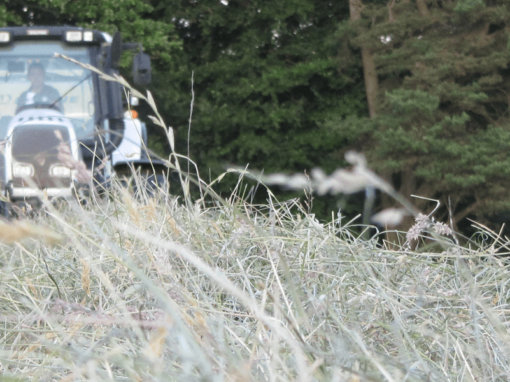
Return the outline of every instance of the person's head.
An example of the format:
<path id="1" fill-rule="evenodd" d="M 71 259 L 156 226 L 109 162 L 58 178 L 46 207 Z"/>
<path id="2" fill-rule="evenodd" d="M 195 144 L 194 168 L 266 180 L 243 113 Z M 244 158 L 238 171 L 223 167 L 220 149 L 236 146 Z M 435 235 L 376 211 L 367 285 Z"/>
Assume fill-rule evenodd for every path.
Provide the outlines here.
<path id="1" fill-rule="evenodd" d="M 45 70 L 43 65 L 39 63 L 32 63 L 28 68 L 28 72 L 27 76 L 32 85 L 32 88 L 37 89 L 41 88 L 43 86 L 45 77 Z"/>

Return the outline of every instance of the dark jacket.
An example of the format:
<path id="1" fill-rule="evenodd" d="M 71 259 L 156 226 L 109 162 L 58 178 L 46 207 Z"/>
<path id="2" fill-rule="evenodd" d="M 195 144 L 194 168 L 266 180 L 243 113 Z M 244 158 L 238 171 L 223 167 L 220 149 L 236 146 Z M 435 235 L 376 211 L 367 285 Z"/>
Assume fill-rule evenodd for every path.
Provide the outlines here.
<path id="1" fill-rule="evenodd" d="M 56 89 L 51 86 L 45 84 L 40 92 L 36 93 L 33 92 L 29 89 L 21 94 L 16 102 L 18 107 L 31 104 L 40 104 L 51 105 L 57 101 L 60 97 L 59 93 Z M 61 105 L 59 100 L 55 105 L 59 109 L 61 110 Z"/>

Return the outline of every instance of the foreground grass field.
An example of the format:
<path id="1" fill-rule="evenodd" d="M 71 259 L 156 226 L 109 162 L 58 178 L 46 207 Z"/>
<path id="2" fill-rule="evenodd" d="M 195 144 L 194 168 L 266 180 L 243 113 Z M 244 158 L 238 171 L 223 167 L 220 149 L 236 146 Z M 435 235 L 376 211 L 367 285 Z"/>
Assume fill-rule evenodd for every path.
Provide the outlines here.
<path id="1" fill-rule="evenodd" d="M 156 199 L 135 198 L 120 189 L 107 198 L 92 201 L 86 207 L 73 203 L 51 209 L 32 220 L 1 223 L 0 266 L 0 381 L 293 381 L 506 381 L 510 373 L 509 299 L 510 273 L 506 260 L 494 256 L 506 244 L 486 231 L 485 246 L 456 245 L 453 240 L 435 236 L 442 248 L 437 253 L 405 248 L 388 250 L 376 236 L 363 241 L 340 216 L 333 216 L 329 223 L 320 223 L 293 201 L 254 206 L 235 198 L 208 208 L 198 203 L 192 205 L 162 192 Z"/>
<path id="2" fill-rule="evenodd" d="M 355 230 L 341 215 L 333 215 L 330 222 L 320 222 L 296 201 L 278 202 L 271 196 L 266 205 L 251 205 L 235 193 L 226 201 L 216 195 L 211 187 L 202 188 L 200 202 L 190 198 L 189 184 L 178 164 L 172 132 L 162 119 L 151 96 L 134 91 L 123 79 L 102 74 L 106 79 L 118 81 L 154 109 L 153 122 L 166 130 L 183 197 L 179 198 L 160 190 L 154 198 L 133 194 L 122 187 L 114 187 L 106 198 L 92 197 L 84 206 L 72 201 L 56 206 L 46 203 L 42 212 L 29 220 L 0 221 L 0 382 L 32 381 L 382 381 L 507 381 L 510 374 L 510 270 L 504 254 L 509 253 L 509 241 L 481 226 L 478 243 L 466 241 L 461 246 L 449 227 L 423 215 L 368 169 L 362 156 L 349 152 L 346 157 L 353 167 L 327 176 L 317 169 L 311 176 L 273 174 L 262 181 L 294 188 L 312 188 L 317 194 L 346 193 L 375 188 L 393 198 L 402 208 L 385 211 L 374 220 L 384 225 L 410 214 L 418 220 L 400 244 L 385 245 L 383 233 L 369 237 L 362 227 Z"/>

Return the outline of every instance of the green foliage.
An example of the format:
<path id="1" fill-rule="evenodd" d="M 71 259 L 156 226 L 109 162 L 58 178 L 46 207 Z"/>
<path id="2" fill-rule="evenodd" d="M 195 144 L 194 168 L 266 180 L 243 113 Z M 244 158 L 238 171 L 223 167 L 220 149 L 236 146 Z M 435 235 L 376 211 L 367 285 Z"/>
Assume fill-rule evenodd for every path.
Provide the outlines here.
<path id="1" fill-rule="evenodd" d="M 508 172 L 510 160 L 506 154 L 510 148 L 507 88 L 510 83 L 508 39 L 510 4 L 502 0 L 490 2 L 460 0 L 446 4 L 428 3 L 427 14 L 423 14 L 414 3 L 396 3 L 392 9 L 392 21 L 388 16 L 388 4 L 371 4 L 365 8 L 364 18 L 350 30 L 342 29 L 342 34 L 348 38 L 353 47 L 369 46 L 373 55 L 379 82 L 378 112 L 372 123 L 372 130 L 365 133 L 359 143 L 375 168 L 396 180 L 403 193 L 439 198 L 445 206 L 450 202 L 457 219 L 469 216 L 479 219 L 487 218 L 496 211 L 496 206 L 510 206 L 510 199 L 506 190 L 510 187 Z"/>
<path id="2" fill-rule="evenodd" d="M 483 0 L 459 0 L 453 9 L 457 12 L 461 13 L 465 13 L 469 12 L 485 7 L 485 1 Z"/>
<path id="3" fill-rule="evenodd" d="M 19 15 L 16 14 L 9 11 L 9 8 L 6 7 L 6 5 L 0 5 L 0 26 L 4 26 L 9 24 L 12 23 L 19 23 L 20 19 Z"/>
<path id="4" fill-rule="evenodd" d="M 85 1 L 62 0 L 28 0 L 21 3 L 15 2 L 0 7 L 0 25 L 74 25 L 103 30 L 110 33 L 121 31 L 124 39 L 128 41 L 134 41 L 142 43 L 155 62 L 157 66 L 168 65 L 172 59 L 173 54 L 180 49 L 181 44 L 175 33 L 173 25 L 159 20 L 150 2 L 137 0 L 89 0 Z"/>
<path id="5" fill-rule="evenodd" d="M 188 63 L 188 69 L 169 74 L 173 80 L 181 84 L 181 92 L 184 96 L 176 103 L 165 105 L 168 114 L 173 115 L 182 147 L 187 139 L 190 95 L 190 77 L 193 70 L 195 99 L 191 132 L 191 144 L 192 156 L 215 173 L 222 171 L 227 164 L 249 165 L 267 171 L 300 171 L 316 166 L 332 168 L 336 160 L 336 153 L 342 132 L 331 128 L 330 119 L 361 113 L 364 108 L 362 92 L 358 91 L 361 79 L 357 65 L 352 65 L 343 77 L 338 71 L 337 46 L 328 42 L 328 36 L 332 35 L 339 20 L 347 16 L 346 5 L 304 0 L 294 0 L 292 4 L 266 1 L 247 3 L 229 2 L 228 6 L 199 2 L 189 7 L 182 6 L 183 2 L 176 2 L 168 8 L 166 18 L 174 23 L 183 41 L 183 61 Z M 342 94 L 354 94 L 344 98 Z"/>
<path id="6" fill-rule="evenodd" d="M 401 113 L 409 117 L 418 114 L 432 115 L 438 108 L 440 100 L 438 96 L 420 90 L 406 89 L 396 89 L 386 93 L 386 101 L 395 113 Z"/>

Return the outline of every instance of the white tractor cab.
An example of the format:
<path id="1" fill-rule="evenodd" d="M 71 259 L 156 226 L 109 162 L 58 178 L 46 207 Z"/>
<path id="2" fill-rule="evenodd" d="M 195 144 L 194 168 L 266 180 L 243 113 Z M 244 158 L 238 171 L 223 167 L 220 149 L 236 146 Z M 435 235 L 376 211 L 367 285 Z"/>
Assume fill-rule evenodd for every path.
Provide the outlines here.
<path id="1" fill-rule="evenodd" d="M 118 74 L 118 63 L 123 50 L 139 49 L 133 60 L 133 83 L 138 86 L 149 85 L 151 78 L 150 60 L 138 43 L 122 43 L 118 32 L 113 38 L 104 32 L 73 27 L 30 27 L 0 27 L 0 199 L 5 203 L 45 197 L 70 197 L 82 186 L 93 184 L 97 188 L 106 188 L 115 174 L 127 174 L 133 169 L 140 169 L 147 177 L 148 186 L 153 186 L 157 182 L 164 182 L 166 167 L 163 162 L 149 157 L 146 146 L 147 134 L 145 124 L 127 111 L 126 92 L 119 83 L 105 80 L 95 72 L 56 55 L 63 55 L 82 63 L 90 65 L 109 75 Z M 92 177 L 87 182 L 87 173 Z"/>

